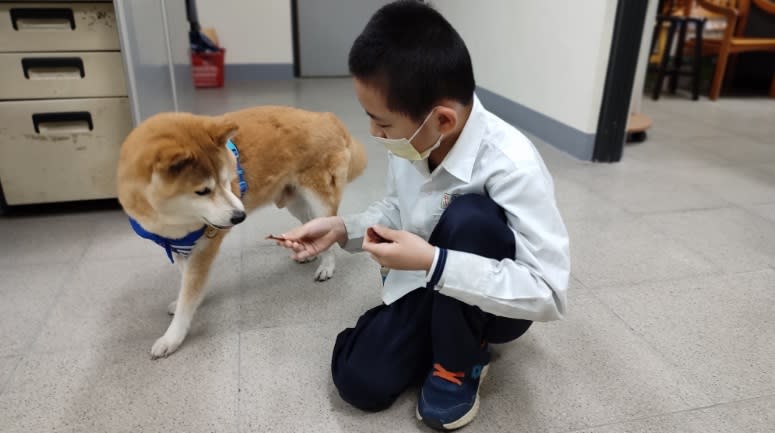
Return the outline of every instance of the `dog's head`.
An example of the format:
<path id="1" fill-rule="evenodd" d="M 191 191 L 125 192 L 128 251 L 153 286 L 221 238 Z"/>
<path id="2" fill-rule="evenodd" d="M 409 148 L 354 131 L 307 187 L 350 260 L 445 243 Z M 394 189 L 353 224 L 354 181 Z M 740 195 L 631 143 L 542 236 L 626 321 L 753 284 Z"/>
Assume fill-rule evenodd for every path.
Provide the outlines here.
<path id="1" fill-rule="evenodd" d="M 122 146 L 118 170 L 118 193 L 119 201 L 130 216 L 152 221 L 157 226 L 192 226 L 202 223 L 219 228 L 231 227 L 245 219 L 245 209 L 238 196 L 232 192 L 231 184 L 236 175 L 236 160 L 225 145 L 226 141 L 237 133 L 237 125 L 222 118 L 201 116 L 184 113 L 162 113 L 147 119 L 131 132 Z"/>

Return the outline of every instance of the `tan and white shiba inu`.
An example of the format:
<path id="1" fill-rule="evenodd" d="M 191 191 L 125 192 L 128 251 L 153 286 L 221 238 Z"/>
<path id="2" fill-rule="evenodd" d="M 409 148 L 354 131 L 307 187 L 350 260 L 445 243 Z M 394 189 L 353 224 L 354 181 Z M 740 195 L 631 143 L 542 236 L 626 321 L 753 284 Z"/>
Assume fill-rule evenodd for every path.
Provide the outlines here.
<path id="1" fill-rule="evenodd" d="M 169 256 L 176 259 L 182 271 L 182 281 L 179 295 L 169 308 L 174 317 L 167 331 L 156 341 L 151 350 L 152 358 L 164 357 L 174 352 L 184 340 L 195 312 L 205 294 L 204 288 L 210 267 L 229 228 L 243 221 L 247 212 L 272 202 L 281 208 L 285 207 L 302 222 L 321 216 L 337 214 L 344 186 L 364 171 L 367 162 L 363 145 L 355 140 L 340 121 L 331 113 L 315 113 L 292 108 L 267 106 L 248 109 L 214 117 L 180 113 L 162 113 L 149 118 L 132 131 L 122 145 L 118 167 L 118 198 L 137 232 L 165 247 Z M 321 260 L 314 278 L 321 281 L 332 277 L 335 266 L 333 252 L 321 253 Z"/>

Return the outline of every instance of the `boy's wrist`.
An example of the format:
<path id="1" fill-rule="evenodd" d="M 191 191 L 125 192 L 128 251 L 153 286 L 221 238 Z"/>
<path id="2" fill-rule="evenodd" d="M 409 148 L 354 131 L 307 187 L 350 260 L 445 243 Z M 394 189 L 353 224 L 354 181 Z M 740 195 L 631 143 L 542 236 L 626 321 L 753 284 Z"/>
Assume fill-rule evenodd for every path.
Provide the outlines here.
<path id="1" fill-rule="evenodd" d="M 345 224 L 343 218 L 340 216 L 332 216 L 332 229 L 336 236 L 335 238 L 340 247 L 344 247 L 346 244 L 349 238 Z"/>

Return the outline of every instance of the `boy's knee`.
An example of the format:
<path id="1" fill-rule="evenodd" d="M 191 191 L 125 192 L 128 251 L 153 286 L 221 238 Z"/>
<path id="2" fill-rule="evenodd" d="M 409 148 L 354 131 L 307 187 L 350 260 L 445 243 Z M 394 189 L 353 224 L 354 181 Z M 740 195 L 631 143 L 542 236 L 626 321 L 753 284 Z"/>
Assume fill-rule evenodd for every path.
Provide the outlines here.
<path id="1" fill-rule="evenodd" d="M 431 238 L 433 244 L 441 247 L 480 254 L 487 256 L 508 256 L 513 255 L 513 249 L 515 244 L 513 234 L 508 227 L 504 211 L 492 200 L 488 197 L 476 194 L 466 194 L 457 197 L 450 203 L 440 219 Z"/>
<path id="2" fill-rule="evenodd" d="M 491 199 L 484 195 L 472 193 L 458 195 L 450 202 L 446 210 L 455 212 L 462 209 L 485 209 L 489 207 L 498 207 L 496 203 Z"/>
<path id="3" fill-rule="evenodd" d="M 336 365 L 332 369 L 333 381 L 342 399 L 353 406 L 364 411 L 377 412 L 388 408 L 393 402 L 397 396 L 395 392 L 386 381 L 384 377 L 374 377 L 370 375 L 362 369 L 352 367 L 340 364 Z"/>
<path id="4" fill-rule="evenodd" d="M 457 232 L 464 231 L 479 231 L 493 225 L 504 224 L 506 223 L 504 212 L 493 200 L 486 196 L 475 194 L 466 194 L 457 197 L 450 203 L 439 221 L 439 225 L 446 228 Z"/>

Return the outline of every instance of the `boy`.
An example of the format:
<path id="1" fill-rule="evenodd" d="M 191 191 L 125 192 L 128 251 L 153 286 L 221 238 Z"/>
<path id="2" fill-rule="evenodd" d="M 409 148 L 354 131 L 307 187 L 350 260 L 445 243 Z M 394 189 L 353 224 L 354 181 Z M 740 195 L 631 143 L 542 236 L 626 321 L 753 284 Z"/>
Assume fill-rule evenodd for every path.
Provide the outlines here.
<path id="1" fill-rule="evenodd" d="M 376 12 L 350 50 L 349 63 L 357 96 L 369 117 L 373 137 L 390 151 L 386 197 L 357 216 L 318 218 L 287 233 L 281 245 L 293 250 L 295 259 L 311 258 L 337 242 L 348 250 L 364 249 L 381 265 L 390 269 L 381 292 L 384 303 L 364 313 L 353 327 L 340 332 L 333 349 L 332 378 L 343 400 L 365 411 L 386 409 L 409 385 L 422 382 L 416 416 L 431 427 L 442 430 L 456 429 L 470 423 L 479 409 L 478 387 L 489 366 L 489 343 L 504 343 L 520 337 L 534 321 L 556 320 L 564 316 L 570 264 L 567 233 L 555 203 L 552 179 L 532 143 L 514 128 L 484 109 L 474 94 L 475 86 L 470 57 L 464 42 L 447 21 L 433 8 L 417 1 L 397 1 Z"/>

